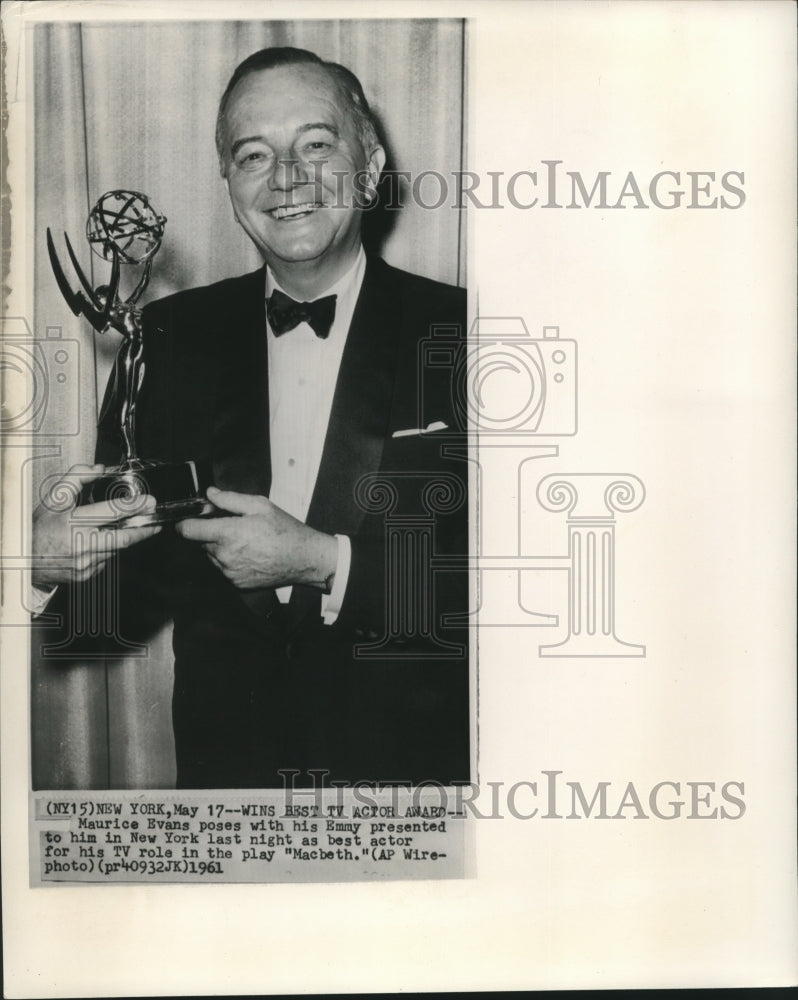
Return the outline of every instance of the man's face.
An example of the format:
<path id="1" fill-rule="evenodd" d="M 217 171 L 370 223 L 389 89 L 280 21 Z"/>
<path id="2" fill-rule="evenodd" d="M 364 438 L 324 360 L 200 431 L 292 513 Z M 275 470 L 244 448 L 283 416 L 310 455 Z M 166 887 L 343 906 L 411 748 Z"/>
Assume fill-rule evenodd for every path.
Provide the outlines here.
<path id="1" fill-rule="evenodd" d="M 251 73 L 236 85 L 226 109 L 225 159 L 229 194 L 239 222 L 278 274 L 295 265 L 304 271 L 311 262 L 332 277 L 350 263 L 360 243 L 360 211 L 356 206 L 356 196 L 362 205 L 363 179 L 355 190 L 355 174 L 366 169 L 375 185 L 385 156 L 379 147 L 368 160 L 356 133 L 349 105 L 324 67 L 302 63 Z"/>

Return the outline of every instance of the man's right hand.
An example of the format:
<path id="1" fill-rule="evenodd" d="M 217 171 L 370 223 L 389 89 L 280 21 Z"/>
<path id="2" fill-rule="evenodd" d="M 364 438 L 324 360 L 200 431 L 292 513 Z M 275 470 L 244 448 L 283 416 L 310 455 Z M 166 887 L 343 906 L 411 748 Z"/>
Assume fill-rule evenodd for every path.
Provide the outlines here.
<path id="1" fill-rule="evenodd" d="M 33 513 L 32 580 L 34 587 L 45 589 L 64 583 L 84 582 L 97 574 L 116 552 L 153 536 L 161 530 L 160 526 L 129 528 L 114 528 L 112 524 L 120 518 L 119 504 L 106 501 L 77 507 L 77 500 L 82 486 L 95 480 L 104 473 L 104 465 L 75 465 L 54 484 Z M 152 496 L 141 496 L 134 502 L 126 503 L 124 517 L 153 510 L 156 502 Z M 77 535 L 73 530 L 77 525 L 84 530 Z"/>

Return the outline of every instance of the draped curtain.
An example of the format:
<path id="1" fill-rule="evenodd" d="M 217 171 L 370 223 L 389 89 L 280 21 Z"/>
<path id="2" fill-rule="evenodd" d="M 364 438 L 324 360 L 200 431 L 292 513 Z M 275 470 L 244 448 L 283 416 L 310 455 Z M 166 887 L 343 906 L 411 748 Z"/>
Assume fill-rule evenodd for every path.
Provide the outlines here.
<path id="1" fill-rule="evenodd" d="M 166 233 L 144 301 L 255 269 L 261 258 L 236 224 L 218 168 L 213 138 L 218 100 L 235 65 L 252 52 L 272 44 L 302 47 L 351 68 L 358 76 L 383 128 L 391 168 L 416 178 L 426 170 L 444 176 L 448 188 L 431 173 L 415 190 L 423 204 L 413 202 L 411 179 L 394 191 L 395 210 L 383 213 L 379 251 L 391 264 L 444 281 L 465 285 L 464 213 L 455 207 L 453 172 L 464 169 L 464 22 L 457 20 L 306 21 L 67 23 L 36 25 L 33 42 L 35 90 L 35 333 L 38 338 L 60 336 L 68 353 L 67 379 L 49 392 L 42 439 L 54 441 L 33 463 L 33 492 L 50 476 L 78 462 L 92 462 L 97 408 L 119 341 L 119 334 L 96 335 L 85 320 L 72 317 L 53 280 L 43 237 L 48 225 L 57 237 L 66 230 L 93 285 L 107 281 L 108 265 L 91 254 L 83 237 L 88 209 L 108 190 L 129 189 L 146 193 L 167 220 Z M 33 788 L 160 788 L 174 785 L 174 750 L 171 729 L 172 655 L 168 628 L 149 645 L 145 655 L 124 660 L 42 663 L 38 654 L 47 632 L 37 628 L 32 645 Z M 81 432 L 65 433 L 75 412 Z"/>

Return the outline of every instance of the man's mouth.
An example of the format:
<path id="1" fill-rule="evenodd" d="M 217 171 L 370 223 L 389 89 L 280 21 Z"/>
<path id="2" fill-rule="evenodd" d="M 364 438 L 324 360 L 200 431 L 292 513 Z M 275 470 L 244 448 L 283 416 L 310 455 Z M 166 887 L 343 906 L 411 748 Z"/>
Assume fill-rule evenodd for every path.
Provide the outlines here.
<path id="1" fill-rule="evenodd" d="M 277 207 L 268 211 L 268 214 L 277 221 L 298 219 L 303 218 L 322 207 L 322 203 L 316 202 L 309 202 L 301 204 Z"/>

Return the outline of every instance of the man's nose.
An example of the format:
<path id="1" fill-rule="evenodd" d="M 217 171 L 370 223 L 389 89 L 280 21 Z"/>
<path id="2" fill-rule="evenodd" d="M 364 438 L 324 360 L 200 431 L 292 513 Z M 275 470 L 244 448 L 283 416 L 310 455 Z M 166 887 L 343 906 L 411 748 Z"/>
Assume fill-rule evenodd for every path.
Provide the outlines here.
<path id="1" fill-rule="evenodd" d="M 274 190 L 289 190 L 298 185 L 307 183 L 308 179 L 307 172 L 299 160 L 291 156 L 286 156 L 277 159 L 269 181 L 269 186 Z"/>

